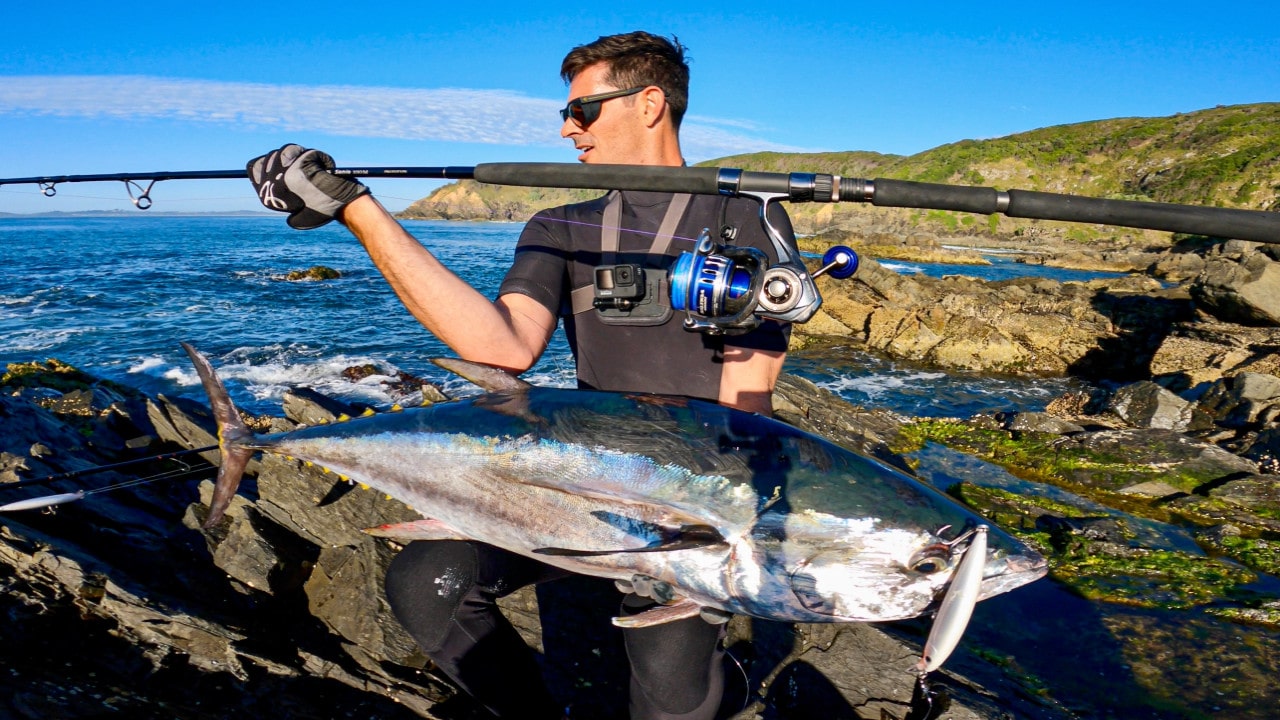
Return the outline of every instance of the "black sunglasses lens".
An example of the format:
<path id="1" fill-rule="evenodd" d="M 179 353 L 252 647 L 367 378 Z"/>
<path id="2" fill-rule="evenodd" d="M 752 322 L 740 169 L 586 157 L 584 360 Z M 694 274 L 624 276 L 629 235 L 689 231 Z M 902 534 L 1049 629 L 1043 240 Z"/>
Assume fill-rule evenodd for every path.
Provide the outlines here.
<path id="1" fill-rule="evenodd" d="M 589 102 L 576 104 L 573 109 L 573 114 L 574 119 L 580 126 L 585 127 L 593 122 L 599 117 L 602 103 L 603 102 L 599 100 Z"/>
<path id="2" fill-rule="evenodd" d="M 572 118 L 576 124 L 583 127 L 595 121 L 599 117 L 601 100 L 583 102 L 579 100 L 572 100 L 560 112 L 563 121 Z"/>

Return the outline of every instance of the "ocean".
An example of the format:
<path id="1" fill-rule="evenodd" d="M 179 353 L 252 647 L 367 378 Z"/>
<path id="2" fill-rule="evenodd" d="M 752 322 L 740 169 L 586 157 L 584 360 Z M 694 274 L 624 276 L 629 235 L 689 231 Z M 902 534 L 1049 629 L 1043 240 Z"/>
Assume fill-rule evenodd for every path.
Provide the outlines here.
<path id="1" fill-rule="evenodd" d="M 437 382 L 453 393 L 470 392 L 466 383 L 436 368 L 428 359 L 452 353 L 408 315 L 356 240 L 337 223 L 312 231 L 296 232 L 275 216 L 178 216 L 133 212 L 109 217 L 13 217 L 0 220 L 0 365 L 53 358 L 152 394 L 185 395 L 203 403 L 203 393 L 179 342 L 187 341 L 209 354 L 238 402 L 252 413 L 278 413 L 282 392 L 300 384 L 348 400 L 379 406 L 414 400 L 389 394 L 381 375 L 352 382 L 341 371 L 355 365 L 374 364 L 388 373 L 405 372 Z M 880 407 L 915 416 L 965 416 L 984 411 L 1040 409 L 1054 397 L 1076 386 L 1072 380 L 999 377 L 949 372 L 881 359 L 853 349 L 790 354 L 786 368 L 864 407 Z M 408 230 L 462 278 L 491 298 L 495 295 L 522 226 L 517 223 L 407 221 Z M 562 332 L 558 332 L 541 360 L 525 377 L 536 384 L 573 386 L 573 361 Z M 954 271 L 1000 279 L 1012 271 L 1075 280 L 1081 273 L 1005 262 L 990 266 L 957 266 Z M 343 276 L 334 281 L 287 281 L 288 273 L 317 265 L 337 269 Z M 941 273 L 946 267 L 892 263 L 901 272 Z"/>

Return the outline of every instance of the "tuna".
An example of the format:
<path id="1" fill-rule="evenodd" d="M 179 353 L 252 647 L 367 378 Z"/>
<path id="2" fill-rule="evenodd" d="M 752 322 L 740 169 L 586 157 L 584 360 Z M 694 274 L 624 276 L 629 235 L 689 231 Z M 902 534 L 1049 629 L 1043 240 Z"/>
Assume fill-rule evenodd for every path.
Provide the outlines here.
<path id="1" fill-rule="evenodd" d="M 888 621 L 915 617 L 938 609 L 964 557 L 960 611 L 945 610 L 945 633 L 958 639 L 973 603 L 1035 581 L 1047 572 L 1044 558 L 941 493 L 902 472 L 776 420 L 693 399 L 530 386 L 506 374 L 455 361 L 451 367 L 497 391 L 459 400 L 260 437 L 247 430 L 208 361 L 187 345 L 217 416 L 223 459 L 207 524 L 219 523 L 249 458 L 259 450 L 307 461 L 404 502 L 423 516 L 423 520 L 372 530 L 377 534 L 407 539 L 467 539 L 489 543 L 574 572 L 624 581 L 645 577 L 669 585 L 679 598 L 636 624 L 654 624 L 708 609 L 781 621 L 812 622 Z M 983 557 L 964 558 L 971 546 Z"/>

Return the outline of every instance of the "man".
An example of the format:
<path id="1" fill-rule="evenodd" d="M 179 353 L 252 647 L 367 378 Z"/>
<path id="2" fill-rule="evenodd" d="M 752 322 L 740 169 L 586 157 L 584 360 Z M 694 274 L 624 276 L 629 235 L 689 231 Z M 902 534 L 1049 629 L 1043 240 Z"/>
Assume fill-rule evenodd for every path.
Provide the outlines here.
<path id="1" fill-rule="evenodd" d="M 563 316 L 581 387 L 694 396 L 759 413 L 771 413 L 770 397 L 785 356 L 788 328 L 770 321 L 750 333 L 727 338 L 686 331 L 670 306 L 665 280 L 671 264 L 703 227 L 720 230 L 776 259 L 758 219 L 758 206 L 749 200 L 634 192 L 612 193 L 598 200 L 540 212 L 525 227 L 497 300 L 490 301 L 447 269 L 401 226 L 357 182 L 331 175 L 332 160 L 321 153 L 290 146 L 250 162 L 250 175 L 265 206 L 290 212 L 292 227 L 317 227 L 336 216 L 355 234 L 413 316 L 463 358 L 522 373 L 536 363 Z M 565 572 L 486 544 L 458 541 L 418 541 L 406 546 L 387 571 L 387 594 L 394 613 L 437 666 L 500 717 L 561 717 L 542 682 L 534 656 L 493 602 L 523 586 L 564 576 Z M 688 69 L 681 44 L 642 31 L 602 38 L 571 50 L 561 67 L 570 91 L 560 134 L 573 142 L 582 163 L 682 166 L 678 129 L 687 105 Z M 623 633 L 632 670 L 630 706 L 633 718 L 712 718 L 723 694 L 723 625 L 693 618 Z M 591 304 L 596 265 L 640 264 L 654 285 L 637 308 L 597 308 Z M 656 602 L 633 593 L 624 598 L 623 613 L 639 613 Z M 770 220 L 785 233 L 792 232 L 784 212 Z"/>

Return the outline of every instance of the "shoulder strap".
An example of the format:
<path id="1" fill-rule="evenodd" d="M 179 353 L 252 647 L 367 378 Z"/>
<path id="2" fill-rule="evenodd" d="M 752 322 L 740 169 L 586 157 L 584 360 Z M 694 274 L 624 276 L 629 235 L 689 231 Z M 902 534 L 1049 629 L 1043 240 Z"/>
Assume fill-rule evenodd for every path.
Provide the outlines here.
<path id="1" fill-rule="evenodd" d="M 608 200 L 603 213 L 601 229 L 601 251 L 603 264 L 614 264 L 620 247 L 621 218 L 622 214 L 622 194 L 614 189 L 607 196 Z M 691 201 L 692 195 L 680 193 L 673 195 L 658 230 L 648 251 L 649 255 L 664 255 L 669 249 L 676 231 Z M 570 300 L 573 314 L 579 314 L 593 309 L 594 288 L 591 284 L 571 290 Z"/>

